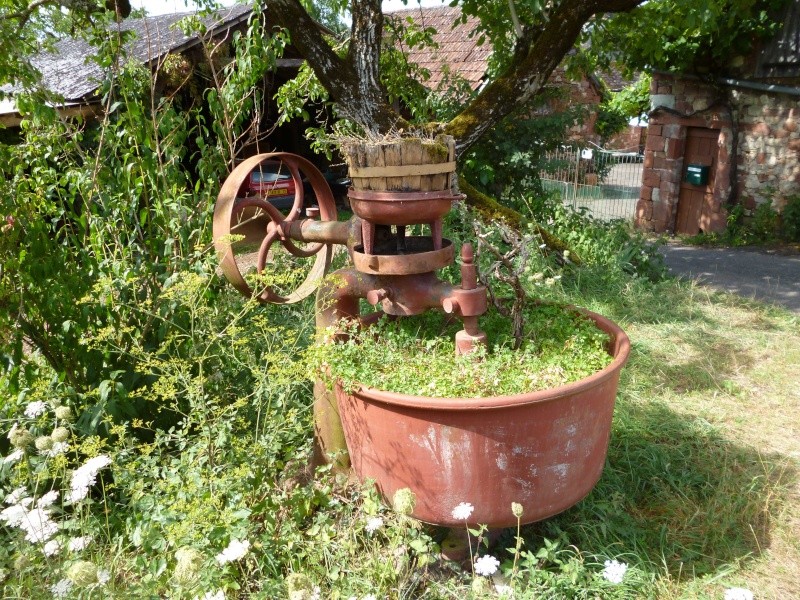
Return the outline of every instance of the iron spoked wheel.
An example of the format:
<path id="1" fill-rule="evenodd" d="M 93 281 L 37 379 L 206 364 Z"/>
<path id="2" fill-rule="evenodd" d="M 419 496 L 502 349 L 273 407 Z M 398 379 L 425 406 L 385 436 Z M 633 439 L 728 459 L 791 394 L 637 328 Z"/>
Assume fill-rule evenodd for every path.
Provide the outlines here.
<path id="1" fill-rule="evenodd" d="M 267 153 L 253 156 L 240 163 L 224 182 L 215 207 L 213 222 L 213 238 L 222 271 L 228 281 L 241 293 L 247 297 L 255 297 L 261 302 L 284 304 L 299 302 L 315 291 L 328 269 L 333 251 L 332 244 L 318 243 L 299 245 L 284 235 L 285 225 L 301 218 L 304 205 L 303 176 L 310 183 L 319 206 L 320 219 L 335 222 L 337 214 L 333 195 L 324 177 L 312 163 L 302 157 L 288 153 Z M 295 195 L 292 207 L 285 216 L 274 206 L 262 197 L 240 198 L 236 196 L 253 169 L 268 160 L 281 162 L 291 173 L 295 186 Z M 306 272 L 301 282 L 298 273 Z"/>

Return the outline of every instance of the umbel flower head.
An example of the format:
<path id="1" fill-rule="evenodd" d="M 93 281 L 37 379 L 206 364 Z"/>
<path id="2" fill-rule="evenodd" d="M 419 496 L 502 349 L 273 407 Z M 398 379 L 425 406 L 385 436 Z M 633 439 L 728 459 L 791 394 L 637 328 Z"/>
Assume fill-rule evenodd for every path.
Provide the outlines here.
<path id="1" fill-rule="evenodd" d="M 475 507 L 471 504 L 466 502 L 461 502 L 453 509 L 452 514 L 453 519 L 461 521 L 466 521 L 471 515 Z"/>
<path id="2" fill-rule="evenodd" d="M 65 442 L 69 438 L 70 434 L 69 429 L 63 426 L 59 426 L 54 429 L 50 436 L 54 442 Z"/>
<path id="3" fill-rule="evenodd" d="M 34 444 L 37 450 L 44 452 L 52 448 L 55 441 L 49 436 L 41 436 L 36 438 Z"/>
<path id="4" fill-rule="evenodd" d="M 22 428 L 15 424 L 12 428 L 8 435 L 8 438 L 12 446 L 18 449 L 24 449 L 29 446 L 30 446 L 34 439 L 34 437 L 26 428 Z"/>
<path id="5" fill-rule="evenodd" d="M 25 416 L 29 418 L 33 418 L 37 417 L 42 414 L 47 410 L 47 404 L 43 401 L 34 401 L 28 404 L 24 412 Z"/>
<path id="6" fill-rule="evenodd" d="M 81 560 L 71 565 L 67 571 L 67 577 L 75 586 L 84 587 L 94 584 L 98 582 L 98 569 L 93 563 Z"/>
<path id="7" fill-rule="evenodd" d="M 314 594 L 314 585 L 312 581 L 307 575 L 299 573 L 292 573 L 287 576 L 285 581 L 287 588 L 288 596 L 289 600 L 310 600 Z"/>
<path id="8" fill-rule="evenodd" d="M 57 419 L 67 422 L 71 422 L 73 419 L 73 414 L 71 408 L 68 406 L 60 406 L 55 409 L 55 415 Z"/>
<path id="9" fill-rule="evenodd" d="M 490 555 L 485 555 L 480 557 L 475 561 L 474 570 L 477 575 L 489 576 L 493 575 L 497 570 L 501 562 L 496 558 Z"/>
<path id="10" fill-rule="evenodd" d="M 397 513 L 405 515 L 411 515 L 416 505 L 416 498 L 413 492 L 408 488 L 403 488 L 396 491 L 393 497 L 393 508 Z"/>
<path id="11" fill-rule="evenodd" d="M 754 596 L 752 592 L 745 588 L 734 587 L 726 589 L 724 593 L 724 600 L 753 600 Z"/>
<path id="12" fill-rule="evenodd" d="M 97 475 L 100 470 L 111 464 L 111 459 L 107 456 L 101 454 L 90 459 L 83 465 L 73 472 L 71 480 L 71 489 L 66 498 L 68 503 L 72 503 L 77 502 L 83 499 L 88 495 L 90 487 L 95 483 Z"/>
<path id="13" fill-rule="evenodd" d="M 190 547 L 182 547 L 175 552 L 176 564 L 173 575 L 175 580 L 179 583 L 193 583 L 199 576 L 203 562 L 203 556 L 201 552 L 194 548 Z"/>
<path id="14" fill-rule="evenodd" d="M 380 529 L 383 525 L 383 518 L 379 517 L 373 517 L 368 520 L 365 526 L 366 532 L 371 534 Z"/>
<path id="15" fill-rule="evenodd" d="M 245 556 L 249 550 L 250 542 L 246 540 L 242 541 L 233 539 L 225 549 L 219 554 L 216 557 L 217 562 L 221 565 L 239 560 Z"/>
<path id="16" fill-rule="evenodd" d="M 627 570 L 628 566 L 626 563 L 615 560 L 606 560 L 604 563 L 604 568 L 602 572 L 602 577 L 608 581 L 615 584 L 621 583 Z"/>

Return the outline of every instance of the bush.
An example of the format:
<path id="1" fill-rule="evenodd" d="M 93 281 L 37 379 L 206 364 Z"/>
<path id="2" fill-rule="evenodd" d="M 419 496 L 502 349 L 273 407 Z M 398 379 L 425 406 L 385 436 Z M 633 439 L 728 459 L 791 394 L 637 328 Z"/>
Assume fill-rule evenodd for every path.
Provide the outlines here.
<path id="1" fill-rule="evenodd" d="M 784 239 L 791 242 L 800 242 L 800 194 L 789 198 L 783 208 L 781 215 L 781 234 Z"/>

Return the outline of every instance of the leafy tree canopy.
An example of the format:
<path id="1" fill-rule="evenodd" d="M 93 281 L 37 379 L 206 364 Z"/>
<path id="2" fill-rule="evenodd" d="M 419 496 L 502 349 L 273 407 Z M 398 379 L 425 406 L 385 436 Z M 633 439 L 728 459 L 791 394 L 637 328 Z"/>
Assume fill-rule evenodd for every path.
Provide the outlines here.
<path id="1" fill-rule="evenodd" d="M 701 2 L 690 0 L 659 0 L 644 3 L 627 13 L 595 17 L 584 30 L 580 41 L 591 49 L 590 55 L 598 65 L 607 65 L 612 61 L 632 72 L 653 69 L 677 72 L 718 73 L 727 71 L 733 58 L 750 52 L 757 41 L 770 35 L 778 24 L 775 20 L 776 11 L 786 4 L 786 0 L 713 0 Z"/>

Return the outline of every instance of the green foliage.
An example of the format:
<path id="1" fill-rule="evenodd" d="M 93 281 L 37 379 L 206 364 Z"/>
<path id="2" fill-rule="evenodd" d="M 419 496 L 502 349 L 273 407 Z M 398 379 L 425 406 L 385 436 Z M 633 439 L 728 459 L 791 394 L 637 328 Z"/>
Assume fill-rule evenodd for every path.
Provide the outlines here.
<path id="1" fill-rule="evenodd" d="M 602 102 L 599 108 L 595 129 L 602 139 L 607 139 L 625 129 L 631 119 L 641 117 L 649 111 L 650 101 L 650 74 L 644 74 L 633 84 L 617 92 L 612 92 L 609 97 Z"/>
<path id="2" fill-rule="evenodd" d="M 554 90 L 539 96 L 535 102 L 503 120 L 500 124 L 485 135 L 461 160 L 461 174 L 483 191 L 503 199 L 503 203 L 517 210 L 524 209 L 524 205 L 519 202 L 520 195 L 542 195 L 537 166 L 541 166 L 545 152 L 558 147 L 563 143 L 567 128 L 581 122 L 585 116 L 585 107 L 572 106 L 555 113 L 530 116 L 561 92 Z"/>
<path id="3" fill-rule="evenodd" d="M 657 282 L 667 276 L 667 269 L 656 244 L 647 239 L 641 232 L 634 231 L 629 223 L 621 220 L 605 221 L 591 217 L 583 207 L 577 211 L 557 201 L 547 200 L 541 204 L 541 212 L 536 215 L 541 222 L 552 222 L 551 227 L 553 234 L 563 239 L 588 265 L 600 267 L 610 276 L 625 275 Z"/>
<path id="4" fill-rule="evenodd" d="M 784 0 L 717 0 L 700 4 L 687 0 L 664 0 L 656 2 L 646 2 L 629 12 L 610 15 L 599 14 L 584 31 L 583 44 L 591 47 L 590 53 L 598 64 L 606 66 L 611 62 L 625 68 L 631 73 L 655 68 L 679 72 L 722 73 L 729 71 L 731 61 L 734 57 L 744 55 L 751 51 L 755 42 L 772 34 L 779 24 L 775 23 L 770 12 L 783 5 Z"/>
<path id="5" fill-rule="evenodd" d="M 105 114 L 100 121 L 63 120 L 34 96 L 18 95 L 17 102 L 24 115 L 21 143 L 1 146 L 0 212 L 6 220 L 0 245 L 3 268 L 0 279 L 0 324 L 10 334 L 1 341 L 12 365 L 12 380 L 19 389 L 25 387 L 23 341 L 34 346 L 63 379 L 87 427 L 96 428 L 107 414 L 119 417 L 143 410 L 150 416 L 152 409 L 131 397 L 131 392 L 147 382 L 125 356 L 134 345 L 157 350 L 189 317 L 161 291 L 180 273 L 188 271 L 206 272 L 211 255 L 202 248 L 209 242 L 210 219 L 218 186 L 239 150 L 237 141 L 253 123 L 246 120 L 260 102 L 253 85 L 273 63 L 285 43 L 282 37 L 263 36 L 258 19 L 251 22 L 244 36 L 233 36 L 233 60 L 218 72 L 210 50 L 208 68 L 214 73 L 204 109 L 180 107 L 174 97 L 159 97 L 149 71 L 120 58 L 121 46 L 103 22 L 85 33 L 98 49 L 98 61 L 110 71 L 123 64 L 103 86 Z M 217 290 L 211 285 L 206 293 L 213 298 Z M 91 342 L 103 337 L 105 346 Z"/>
<path id="6" fill-rule="evenodd" d="M 789 198 L 785 204 L 781 212 L 781 227 L 782 235 L 787 241 L 794 242 L 800 242 L 800 196 L 795 195 Z"/>
<path id="7" fill-rule="evenodd" d="M 772 244 L 778 242 L 795 242 L 799 240 L 798 233 L 799 211 L 800 202 L 796 196 L 788 199 L 780 214 L 773 208 L 771 199 L 758 205 L 748 216 L 743 204 L 737 204 L 728 212 L 726 229 L 719 233 L 703 233 L 686 238 L 687 242 L 700 245 L 716 245 L 739 246 Z"/>
<path id="8" fill-rule="evenodd" d="M 569 309 L 552 305 L 530 305 L 525 307 L 525 345 L 514 351 L 509 319 L 492 310 L 480 319 L 490 341 L 490 347 L 464 356 L 455 356 L 454 335 L 463 326 L 458 322 L 450 322 L 444 314 L 431 311 L 395 322 L 383 321 L 361 333 L 348 328 L 348 340 L 340 343 L 318 345 L 313 363 L 329 366 L 332 373 L 348 387 L 364 384 L 382 390 L 434 397 L 473 397 L 514 394 L 555 387 L 581 379 L 605 367 L 611 361 L 606 349 L 608 338 L 591 321 Z"/>
<path id="9" fill-rule="evenodd" d="M 103 90 L 106 112 L 100 121 L 63 120 L 34 97 L 20 99 L 27 116 L 19 139 L 0 144 L 0 511 L 5 516 L 59 493 L 45 512 L 56 525 L 50 545 L 25 539 L 26 531 L 3 520 L 0 530 L 0 582 L 7 597 L 46 598 L 72 583 L 66 597 L 209 597 L 223 591 L 227 598 L 367 598 L 504 597 L 488 581 L 439 559 L 437 543 L 444 533 L 388 509 L 372 484 L 355 485 L 327 469 L 310 472 L 313 367 L 305 360 L 313 329 L 311 304 L 263 307 L 221 285 L 208 249 L 213 200 L 261 99 L 248 93 L 286 41 L 270 41 L 253 22 L 246 33 L 232 41 L 230 65 L 209 47 L 210 65 L 194 67 L 215 82 L 203 110 L 155 95 L 150 72 L 131 66 L 113 72 Z M 524 181 L 501 186 L 528 215 L 568 242 L 584 261 L 578 268 L 567 253 L 539 248 L 540 235 L 523 234 L 529 258 L 518 275 L 529 296 L 597 309 L 624 323 L 635 343 L 615 415 L 608 465 L 596 491 L 567 514 L 502 535 L 496 546 L 479 550 L 497 556 L 514 598 L 566 598 L 719 597 L 724 584 L 739 582 L 772 539 L 768 560 L 790 544 L 781 537 L 786 489 L 795 485 L 792 463 L 755 451 L 721 424 L 693 415 L 693 400 L 708 397 L 714 417 L 732 393 L 737 416 L 749 400 L 747 435 L 752 432 L 766 384 L 744 379 L 754 361 L 738 346 L 752 339 L 760 367 L 775 344 L 796 334 L 796 319 L 696 292 L 695 288 L 665 280 L 655 249 L 620 223 L 603 223 L 567 209 L 535 191 L 526 155 L 495 162 L 489 150 L 472 164 L 477 174 L 489 163 L 498 175 Z M 435 377 L 453 369 L 451 330 L 432 313 L 403 323 L 379 325 L 400 347 L 420 342 L 415 373 Z M 529 348 L 572 349 L 586 341 L 597 350 L 604 343 L 597 331 L 545 302 L 528 319 Z M 499 380 L 523 386 L 506 321 L 493 314 L 484 320 L 499 361 L 483 378 L 490 389 Z M 68 501 L 75 473 L 97 457 L 109 457 L 82 500 Z M 458 242 L 475 235 L 469 224 L 456 214 L 449 216 L 450 238 Z M 102 27 L 89 32 L 103 48 L 101 62 L 113 68 L 118 41 L 102 42 Z M 586 360 L 551 359 L 541 377 L 560 371 L 575 373 Z M 629 563 L 621 584 L 609 582 L 602 573 L 610 558 Z M 449 362 L 421 361 L 418 356 L 442 348 Z M 357 358 L 341 368 L 344 374 L 365 357 L 364 346 L 347 348 Z M 483 231 L 504 252 L 512 247 L 495 231 Z M 492 273 L 492 254 L 479 256 L 482 271 Z M 224 550 L 238 545 L 245 553 L 228 561 Z M 497 297 L 509 296 L 508 286 L 492 281 Z M 760 222 L 766 230 L 774 218 L 765 210 Z M 430 379 L 421 382 L 421 392 L 429 394 Z M 381 343 L 374 355 L 390 353 Z M 502 1 L 486 9 L 506 10 Z"/>

